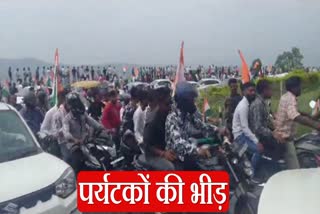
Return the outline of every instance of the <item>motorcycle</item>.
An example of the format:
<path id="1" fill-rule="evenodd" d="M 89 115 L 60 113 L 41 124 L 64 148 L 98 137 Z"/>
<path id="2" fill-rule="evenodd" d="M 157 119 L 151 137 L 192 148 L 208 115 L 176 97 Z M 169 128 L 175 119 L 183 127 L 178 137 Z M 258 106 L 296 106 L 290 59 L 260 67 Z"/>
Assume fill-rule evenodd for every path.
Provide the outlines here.
<path id="1" fill-rule="evenodd" d="M 62 155 L 60 149 L 60 147 L 58 143 L 58 139 L 55 137 L 44 132 L 40 132 L 37 134 L 37 138 L 39 143 L 41 147 L 44 151 L 57 157 L 61 159 L 62 159 Z"/>
<path id="2" fill-rule="evenodd" d="M 316 132 L 312 133 L 306 134 L 301 137 L 295 141 L 295 145 L 298 158 L 300 165 L 301 168 L 315 168 L 320 167 L 320 134 Z M 310 108 L 313 110 L 313 114 L 315 114 L 319 113 L 319 101 L 311 101 L 309 104 Z"/>
<path id="3" fill-rule="evenodd" d="M 113 170 L 118 169 L 121 164 L 124 158 L 122 157 L 117 157 L 116 148 L 109 134 L 105 132 L 100 130 L 93 133 L 91 137 L 88 136 L 84 141 L 84 143 L 80 145 L 80 148 L 85 157 L 84 164 L 84 170 L 102 170 L 104 171 L 109 170 Z"/>
<path id="4" fill-rule="evenodd" d="M 260 195 L 263 188 L 263 184 L 254 182 L 252 178 L 253 178 L 253 168 L 246 154 L 246 153 L 248 147 L 245 143 L 244 145 L 231 144 L 226 137 L 221 145 L 201 145 L 210 149 L 210 153 L 211 153 L 213 157 L 208 159 L 203 159 L 199 165 L 202 170 L 223 170 L 227 171 L 230 177 L 230 201 L 229 214 L 256 214 Z"/>

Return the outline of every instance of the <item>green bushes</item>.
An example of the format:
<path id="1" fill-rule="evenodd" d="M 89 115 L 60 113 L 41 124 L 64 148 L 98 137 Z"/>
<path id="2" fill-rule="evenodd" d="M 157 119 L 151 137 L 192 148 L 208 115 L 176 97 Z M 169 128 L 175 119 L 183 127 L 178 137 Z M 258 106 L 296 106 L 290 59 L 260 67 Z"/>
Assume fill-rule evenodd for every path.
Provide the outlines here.
<path id="1" fill-rule="evenodd" d="M 314 100 L 320 96 L 320 73 L 307 73 L 301 70 L 297 70 L 289 73 L 289 74 L 283 77 L 268 77 L 267 79 L 272 82 L 273 96 L 271 101 L 272 105 L 272 111 L 276 113 L 281 94 L 285 93 L 285 80 L 292 76 L 298 76 L 302 79 L 303 83 L 302 87 L 303 89 L 302 95 L 298 98 L 299 110 L 308 113 L 312 113 L 309 105 L 310 100 Z M 226 99 L 230 94 L 228 86 L 225 86 L 221 88 L 214 88 L 214 87 L 201 91 L 200 92 L 198 102 L 199 109 L 202 109 L 204 98 L 207 97 L 211 110 L 208 114 L 208 116 L 215 117 L 219 117 L 219 108 L 223 111 L 224 107 L 224 103 Z M 299 134 L 302 134 L 310 130 L 303 128 L 299 128 Z"/>

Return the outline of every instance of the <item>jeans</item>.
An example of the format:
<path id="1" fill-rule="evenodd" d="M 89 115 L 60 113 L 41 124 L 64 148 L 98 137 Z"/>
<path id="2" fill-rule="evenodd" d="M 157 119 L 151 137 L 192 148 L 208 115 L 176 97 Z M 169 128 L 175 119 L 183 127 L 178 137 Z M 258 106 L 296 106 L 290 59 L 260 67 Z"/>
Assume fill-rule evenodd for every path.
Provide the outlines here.
<path id="1" fill-rule="evenodd" d="M 260 160 L 261 160 L 261 156 L 258 150 L 257 144 L 254 142 L 249 138 L 246 135 L 242 134 L 235 139 L 235 143 L 239 144 L 240 145 L 247 144 L 248 146 L 248 150 L 252 155 L 251 162 L 254 170 L 256 170 Z"/>

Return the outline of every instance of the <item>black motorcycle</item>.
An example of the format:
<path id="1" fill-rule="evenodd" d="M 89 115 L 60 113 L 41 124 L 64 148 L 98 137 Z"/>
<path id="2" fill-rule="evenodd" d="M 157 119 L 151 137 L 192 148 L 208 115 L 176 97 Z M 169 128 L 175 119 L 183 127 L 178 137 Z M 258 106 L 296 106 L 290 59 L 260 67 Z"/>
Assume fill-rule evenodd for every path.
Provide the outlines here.
<path id="1" fill-rule="evenodd" d="M 85 157 L 84 164 L 84 170 L 114 170 L 118 168 L 118 166 L 123 159 L 122 157 L 118 158 L 116 153 L 116 149 L 112 139 L 109 134 L 102 130 L 94 132 L 92 136 L 88 136 L 80 146 L 80 148 Z M 77 146 L 79 145 L 74 145 Z"/>
<path id="2" fill-rule="evenodd" d="M 61 159 L 62 159 L 62 156 L 59 144 L 58 143 L 58 139 L 54 136 L 48 134 L 44 132 L 39 132 L 37 135 L 37 139 L 41 147 L 44 151 L 57 157 Z"/>
<path id="3" fill-rule="evenodd" d="M 246 153 L 248 147 L 245 143 L 244 145 L 231 144 L 226 138 L 221 145 L 210 145 L 209 148 L 213 158 L 205 159 L 201 160 L 199 166 L 204 170 L 223 170 L 227 171 L 230 177 L 230 201 L 229 214 L 256 214 L 260 195 L 264 185 L 253 181 L 253 168 L 246 154 Z"/>
<path id="4" fill-rule="evenodd" d="M 315 168 L 320 167 L 320 137 L 319 133 L 310 133 L 305 135 L 304 135 L 295 141 L 295 145 L 298 158 L 300 165 L 301 168 Z"/>

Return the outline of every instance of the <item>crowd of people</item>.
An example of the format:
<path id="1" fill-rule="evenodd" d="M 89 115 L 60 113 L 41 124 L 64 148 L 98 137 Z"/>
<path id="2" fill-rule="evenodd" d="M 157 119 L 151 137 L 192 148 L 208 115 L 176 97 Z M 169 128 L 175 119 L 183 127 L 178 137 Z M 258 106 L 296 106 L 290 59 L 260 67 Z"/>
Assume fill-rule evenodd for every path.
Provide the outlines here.
<path id="1" fill-rule="evenodd" d="M 87 91 L 85 98 L 90 105 L 85 106 L 80 94 L 66 87 L 58 92 L 58 103 L 50 107 L 50 94 L 43 85 L 37 82 L 40 75 L 36 72 L 36 84 L 30 84 L 35 81 L 30 79 L 28 88 L 20 85 L 29 79 L 25 77 L 22 83 L 17 69 L 18 86 L 11 84 L 13 74 L 9 72 L 10 84 L 9 90 L 10 96 L 6 101 L 18 110 L 34 134 L 42 132 L 55 137 L 59 143 L 63 159 L 77 171 L 81 170 L 81 164 L 84 157 L 79 147 L 90 133 L 90 129 L 107 131 L 112 138 L 118 150 L 122 141 L 130 137 L 143 148 L 146 160 L 156 170 L 193 170 L 197 169 L 196 159 L 210 157 L 209 150 L 201 147 L 197 147 L 195 142 L 197 139 L 215 136 L 226 136 L 238 144 L 247 144 L 252 157 L 252 163 L 255 168 L 259 167 L 259 161 L 262 155 L 267 154 L 276 159 L 285 159 L 289 169 L 300 168 L 293 143 L 297 122 L 320 131 L 320 124 L 315 118 L 298 110 L 297 99 L 301 93 L 301 79 L 297 77 L 290 77 L 285 84 L 287 92 L 281 97 L 277 113 L 271 113 L 269 100 L 272 96 L 271 84 L 267 79 L 260 79 L 256 86 L 252 81 L 240 85 L 241 93 L 239 93 L 239 81 L 234 78 L 229 78 L 230 95 L 225 102 L 224 128 L 217 127 L 204 121 L 196 106 L 196 101 L 198 94 L 196 88 L 187 82 L 181 82 L 177 84 L 173 96 L 171 89 L 165 87 L 155 88 L 132 87 L 128 93 L 119 100 L 119 85 L 115 84 L 108 88 L 94 88 Z M 96 72 L 86 67 L 84 73 L 84 79 L 94 77 Z M 17 102 L 16 92 L 21 91 L 23 98 L 23 104 Z M 72 67 L 72 78 L 79 79 L 77 68 Z M 103 68 L 102 73 L 105 78 L 108 74 L 107 69 Z M 214 70 L 212 74 L 218 74 Z M 98 69 L 96 74 L 100 75 Z M 44 78 L 47 72 L 40 79 Z"/>

